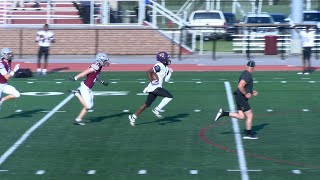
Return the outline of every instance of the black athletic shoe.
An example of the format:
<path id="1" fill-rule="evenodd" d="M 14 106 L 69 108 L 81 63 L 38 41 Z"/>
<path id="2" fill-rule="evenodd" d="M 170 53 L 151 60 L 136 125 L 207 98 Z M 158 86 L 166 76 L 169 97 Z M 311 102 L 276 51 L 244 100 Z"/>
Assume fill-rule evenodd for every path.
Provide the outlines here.
<path id="1" fill-rule="evenodd" d="M 242 138 L 245 139 L 254 140 L 259 139 L 257 136 L 253 135 L 246 135 Z"/>

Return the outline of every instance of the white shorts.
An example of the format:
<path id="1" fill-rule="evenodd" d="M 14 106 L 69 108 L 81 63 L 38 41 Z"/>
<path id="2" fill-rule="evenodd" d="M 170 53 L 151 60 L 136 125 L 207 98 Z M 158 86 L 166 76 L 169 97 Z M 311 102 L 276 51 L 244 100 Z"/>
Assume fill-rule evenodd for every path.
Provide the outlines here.
<path id="1" fill-rule="evenodd" d="M 88 109 L 92 108 L 94 103 L 93 102 L 94 96 L 91 88 L 90 90 L 84 83 L 85 82 L 81 82 L 81 86 L 78 88 L 80 91 L 80 93 L 86 104 Z"/>
<path id="2" fill-rule="evenodd" d="M 2 98 L 2 93 L 9 94 L 15 96 L 16 98 L 20 97 L 20 93 L 12 86 L 7 84 L 0 84 L 0 98 Z"/>

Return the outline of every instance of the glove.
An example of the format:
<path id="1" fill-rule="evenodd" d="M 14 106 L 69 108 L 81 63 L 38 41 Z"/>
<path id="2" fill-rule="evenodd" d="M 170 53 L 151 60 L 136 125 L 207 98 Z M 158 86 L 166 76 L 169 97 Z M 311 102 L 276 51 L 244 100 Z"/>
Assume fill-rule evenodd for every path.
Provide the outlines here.
<path id="1" fill-rule="evenodd" d="M 76 81 L 76 78 L 70 75 L 69 78 L 70 80 L 75 81 Z"/>
<path id="2" fill-rule="evenodd" d="M 101 81 L 99 82 L 105 86 L 108 86 L 108 82 L 103 80 L 99 80 Z"/>
<path id="3" fill-rule="evenodd" d="M 16 64 L 13 70 L 14 73 L 19 70 L 20 66 L 20 64 Z"/>
<path id="4" fill-rule="evenodd" d="M 158 80 L 154 80 L 150 83 L 153 85 L 158 85 L 159 83 L 159 81 Z"/>

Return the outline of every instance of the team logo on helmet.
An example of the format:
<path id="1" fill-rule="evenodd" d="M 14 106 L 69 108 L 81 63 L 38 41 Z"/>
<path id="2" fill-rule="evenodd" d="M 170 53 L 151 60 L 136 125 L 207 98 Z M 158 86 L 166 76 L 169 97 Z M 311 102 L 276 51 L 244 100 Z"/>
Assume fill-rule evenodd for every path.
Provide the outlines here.
<path id="1" fill-rule="evenodd" d="M 168 65 L 171 64 L 170 55 L 169 57 L 168 53 L 164 52 L 160 52 L 156 54 L 157 61 L 158 61 L 164 64 L 164 65 Z"/>
<path id="2" fill-rule="evenodd" d="M 6 59 L 10 61 L 13 60 L 14 56 L 12 52 L 9 48 L 3 48 L 1 51 L 1 57 L 2 59 Z"/>
<path id="3" fill-rule="evenodd" d="M 96 56 L 96 62 L 102 66 L 104 66 L 109 65 L 108 60 L 109 62 L 109 59 L 105 53 L 98 53 Z"/>

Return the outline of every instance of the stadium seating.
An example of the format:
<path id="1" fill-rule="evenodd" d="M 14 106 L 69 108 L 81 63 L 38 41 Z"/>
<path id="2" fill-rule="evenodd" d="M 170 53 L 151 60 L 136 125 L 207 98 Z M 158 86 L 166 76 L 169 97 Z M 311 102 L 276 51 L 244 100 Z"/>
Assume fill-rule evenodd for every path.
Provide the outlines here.
<path id="1" fill-rule="evenodd" d="M 13 7 L 11 3 L 0 1 L 0 23 L 3 24 L 42 24 L 46 23 L 55 24 L 82 24 L 82 20 L 78 14 L 78 10 L 73 6 L 72 2 L 55 2 L 54 4 L 42 3 L 39 4 L 39 7 L 33 7 L 34 3 L 25 3 L 24 7 Z"/>

